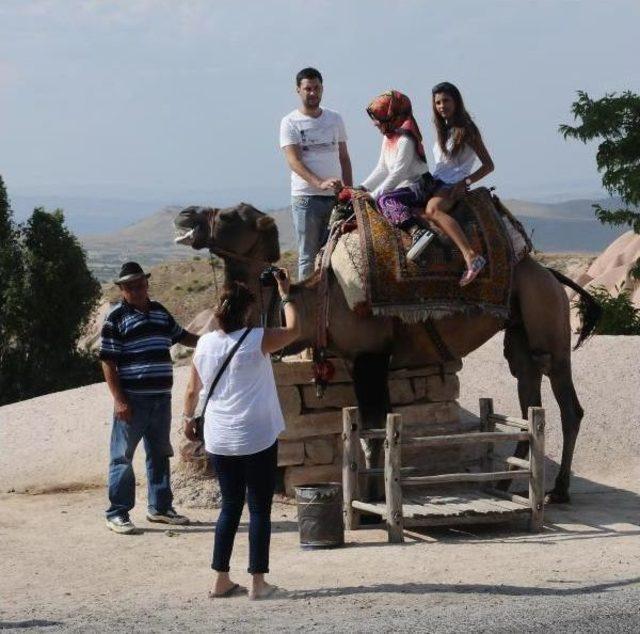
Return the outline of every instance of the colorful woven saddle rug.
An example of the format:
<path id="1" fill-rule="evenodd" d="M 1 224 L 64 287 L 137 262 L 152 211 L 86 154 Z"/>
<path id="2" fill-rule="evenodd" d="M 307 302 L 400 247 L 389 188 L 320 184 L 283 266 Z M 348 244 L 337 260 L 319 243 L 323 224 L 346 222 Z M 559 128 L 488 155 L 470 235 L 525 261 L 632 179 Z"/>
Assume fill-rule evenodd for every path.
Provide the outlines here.
<path id="1" fill-rule="evenodd" d="M 528 241 L 525 245 L 519 227 L 514 232 L 513 218 L 505 208 L 498 210 L 490 193 L 486 188 L 478 188 L 469 193 L 451 212 L 463 229 L 473 248 L 487 259 L 487 265 L 473 283 L 463 288 L 458 284 L 466 265 L 461 254 L 450 239 L 442 235 L 434 239 L 417 262 L 408 261 L 405 254 L 411 242 L 408 234 L 391 226 L 375 207 L 370 197 L 363 193 L 354 192 L 352 201 L 357 223 L 357 230 L 342 236 L 331 254 L 331 265 L 350 307 L 358 313 L 400 317 L 404 321 L 412 322 L 441 318 L 455 313 L 472 314 L 487 313 L 503 319 L 508 316 L 513 266 L 532 247 Z M 519 241 L 516 255 L 513 235 Z"/>

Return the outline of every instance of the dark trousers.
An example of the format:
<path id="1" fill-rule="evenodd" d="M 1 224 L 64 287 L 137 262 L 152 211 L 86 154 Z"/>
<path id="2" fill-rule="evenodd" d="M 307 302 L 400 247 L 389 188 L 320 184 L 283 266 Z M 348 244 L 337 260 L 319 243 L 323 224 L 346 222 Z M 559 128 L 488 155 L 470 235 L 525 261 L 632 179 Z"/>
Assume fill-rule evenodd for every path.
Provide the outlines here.
<path id="1" fill-rule="evenodd" d="M 267 573 L 269 569 L 269 553 L 271 530 L 271 509 L 277 469 L 277 440 L 271 447 L 255 454 L 240 456 L 228 456 L 209 453 L 209 460 L 218 477 L 222 500 L 222 505 L 215 531 L 212 568 L 219 572 L 228 572 L 235 537 L 239 524 L 246 494 L 250 516 L 249 527 L 249 573 Z"/>

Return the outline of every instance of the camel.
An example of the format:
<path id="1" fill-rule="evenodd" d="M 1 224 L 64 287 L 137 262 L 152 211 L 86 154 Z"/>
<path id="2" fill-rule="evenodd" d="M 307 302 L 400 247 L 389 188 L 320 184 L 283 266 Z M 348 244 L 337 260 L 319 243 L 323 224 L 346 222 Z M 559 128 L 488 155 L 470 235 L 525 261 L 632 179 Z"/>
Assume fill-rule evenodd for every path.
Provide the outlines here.
<path id="1" fill-rule="evenodd" d="M 568 285 L 579 293 L 585 306 L 584 319 L 577 346 L 592 333 L 599 316 L 599 306 L 586 291 L 561 274 L 543 266 L 527 255 L 515 267 L 510 315 L 507 321 L 488 315 L 453 315 L 436 321 L 439 337 L 454 358 L 462 359 L 501 330 L 505 329 L 504 352 L 512 375 L 516 378 L 520 406 L 525 419 L 529 406 L 541 406 L 541 383 L 543 374 L 548 376 L 561 413 L 563 444 L 560 468 L 552 490 L 547 493 L 546 502 L 568 503 L 572 459 L 583 413 L 573 383 L 571 369 L 571 333 L 569 319 L 570 306 L 563 285 Z M 330 352 L 352 362 L 354 384 L 364 428 L 382 427 L 387 413 L 391 410 L 387 380 L 389 367 L 407 368 L 443 363 L 442 348 L 423 323 L 410 324 L 393 317 L 362 316 L 350 310 L 336 279 L 332 274 L 329 280 L 329 306 L 328 343 Z M 280 252 L 277 228 L 274 219 L 248 204 L 242 203 L 229 208 L 187 207 L 175 218 L 176 242 L 190 245 L 195 249 L 207 248 L 224 260 L 225 281 L 239 280 L 247 284 L 272 309 L 277 305 L 273 288 L 260 288 L 259 276 L 266 266 L 279 260 Z M 293 285 L 290 292 L 300 311 L 303 333 L 291 353 L 312 346 L 316 337 L 317 275 Z M 365 452 L 368 466 L 377 462 L 379 448 Z M 519 443 L 514 454 L 518 457 L 526 456 L 527 443 Z M 258 322 L 257 310 L 252 319 Z"/>

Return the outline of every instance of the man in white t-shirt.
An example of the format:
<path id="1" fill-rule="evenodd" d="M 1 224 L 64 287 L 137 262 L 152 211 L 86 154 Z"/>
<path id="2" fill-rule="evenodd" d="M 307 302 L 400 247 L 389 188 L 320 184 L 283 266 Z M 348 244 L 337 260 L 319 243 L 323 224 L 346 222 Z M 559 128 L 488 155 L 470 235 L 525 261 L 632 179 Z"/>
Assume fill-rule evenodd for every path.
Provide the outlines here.
<path id="1" fill-rule="evenodd" d="M 343 120 L 337 112 L 320 107 L 323 90 L 322 76 L 315 68 L 305 68 L 296 75 L 297 92 L 301 101 L 301 106 L 284 117 L 281 122 L 280 133 L 280 145 L 283 150 L 291 171 L 292 214 L 298 240 L 299 255 L 298 276 L 301 280 L 313 272 L 315 258 L 325 237 L 330 214 L 335 202 L 335 194 L 343 185 L 352 186 L 352 170 L 346 142 L 347 138 Z"/>

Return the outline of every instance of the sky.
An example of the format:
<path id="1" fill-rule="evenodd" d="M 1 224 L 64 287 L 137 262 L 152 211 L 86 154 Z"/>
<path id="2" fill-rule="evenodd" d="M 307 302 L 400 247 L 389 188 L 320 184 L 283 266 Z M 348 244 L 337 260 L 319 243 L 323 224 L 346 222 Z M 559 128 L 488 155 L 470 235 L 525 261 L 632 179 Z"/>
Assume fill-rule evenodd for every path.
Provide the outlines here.
<path id="1" fill-rule="evenodd" d="M 640 3 L 636 0 L 481 0 L 366 0 L 262 1 L 148 0 L 0 0 L 0 173 L 13 194 L 129 198 L 216 204 L 215 196 L 233 195 L 258 205 L 288 199 L 289 173 L 278 145 L 279 119 L 298 105 L 294 77 L 300 67 L 315 66 L 324 74 L 324 105 L 340 112 L 345 120 L 356 182 L 363 180 L 376 163 L 381 138 L 365 114 L 367 102 L 390 87 L 408 93 L 429 147 L 434 143 L 430 111 L 430 86 L 445 79 L 458 85 L 494 159 L 497 171 L 485 180 L 506 197 L 540 198 L 556 194 L 591 195 L 601 188 L 595 165 L 595 145 L 563 140 L 557 131 L 559 123 L 571 123 L 570 107 L 580 89 L 597 98 L 610 91 L 640 91 Z"/>

